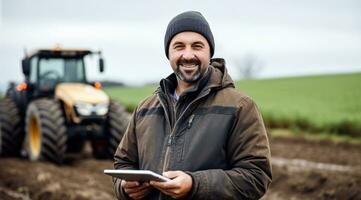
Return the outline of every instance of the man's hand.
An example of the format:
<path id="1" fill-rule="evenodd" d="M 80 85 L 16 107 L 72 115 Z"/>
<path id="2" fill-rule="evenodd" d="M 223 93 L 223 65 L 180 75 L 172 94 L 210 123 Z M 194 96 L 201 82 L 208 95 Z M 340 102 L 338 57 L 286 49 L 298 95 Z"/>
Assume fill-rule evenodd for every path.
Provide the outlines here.
<path id="1" fill-rule="evenodd" d="M 141 184 L 137 181 L 126 181 L 122 180 L 121 182 L 121 186 L 130 198 L 137 200 L 140 199 L 144 198 L 145 196 L 149 194 L 152 189 L 152 187 L 148 184 L 150 183 L 143 183 Z"/>
<path id="2" fill-rule="evenodd" d="M 162 173 L 164 177 L 165 176 L 173 180 L 165 182 L 150 181 L 150 185 L 151 185 L 159 190 L 163 193 L 176 199 L 186 197 L 187 194 L 191 191 L 192 185 L 192 177 L 189 175 L 181 171 L 170 171 Z"/>

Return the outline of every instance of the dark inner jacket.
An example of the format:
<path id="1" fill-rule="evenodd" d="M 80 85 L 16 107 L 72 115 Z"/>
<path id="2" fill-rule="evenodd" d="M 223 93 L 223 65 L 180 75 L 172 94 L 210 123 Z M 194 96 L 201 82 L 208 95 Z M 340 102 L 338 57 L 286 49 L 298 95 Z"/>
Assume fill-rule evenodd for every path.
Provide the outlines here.
<path id="1" fill-rule="evenodd" d="M 211 64 L 202 79 L 192 88 L 181 94 L 178 101 L 173 100 L 173 93 L 178 81 L 174 73 L 160 82 L 160 86 L 154 94 L 141 102 L 134 112 L 127 130 L 115 154 L 114 169 L 140 169 L 151 170 L 160 174 L 165 171 L 176 170 L 181 170 L 191 175 L 193 182 L 192 189 L 187 198 L 192 199 L 258 199 L 265 193 L 272 179 L 270 160 L 270 152 L 268 139 L 262 118 L 257 107 L 251 98 L 235 89 L 233 81 L 227 73 L 223 59 L 215 59 Z M 115 192 L 118 199 L 129 199 L 120 185 L 121 179 L 114 179 Z M 153 188 L 153 190 L 145 199 L 171 199 Z"/>

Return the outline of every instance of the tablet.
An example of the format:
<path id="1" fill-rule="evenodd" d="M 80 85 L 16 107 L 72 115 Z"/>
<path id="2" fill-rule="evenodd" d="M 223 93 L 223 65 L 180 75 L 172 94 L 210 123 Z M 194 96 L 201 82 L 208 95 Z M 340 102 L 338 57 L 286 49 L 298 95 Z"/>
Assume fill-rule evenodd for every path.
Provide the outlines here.
<path id="1" fill-rule="evenodd" d="M 105 174 L 122 179 L 128 181 L 138 181 L 142 182 L 157 181 L 164 182 L 172 180 L 168 178 L 158 174 L 152 171 L 148 170 L 131 170 L 111 169 L 105 169 L 104 171 L 104 175 Z"/>

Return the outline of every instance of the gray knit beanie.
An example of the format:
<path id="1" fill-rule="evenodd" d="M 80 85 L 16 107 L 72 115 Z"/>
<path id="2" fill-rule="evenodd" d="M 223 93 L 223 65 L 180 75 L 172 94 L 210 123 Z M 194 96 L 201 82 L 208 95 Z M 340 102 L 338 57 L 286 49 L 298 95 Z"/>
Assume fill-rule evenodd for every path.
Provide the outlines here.
<path id="1" fill-rule="evenodd" d="M 173 18 L 169 23 L 166 32 L 164 40 L 165 52 L 168 59 L 169 57 L 169 46 L 172 39 L 175 35 L 181 32 L 189 31 L 196 32 L 204 36 L 207 40 L 209 44 L 210 48 L 210 56 L 213 57 L 215 46 L 214 40 L 210 27 L 208 23 L 201 13 L 196 11 L 188 11 L 180 14 Z"/>

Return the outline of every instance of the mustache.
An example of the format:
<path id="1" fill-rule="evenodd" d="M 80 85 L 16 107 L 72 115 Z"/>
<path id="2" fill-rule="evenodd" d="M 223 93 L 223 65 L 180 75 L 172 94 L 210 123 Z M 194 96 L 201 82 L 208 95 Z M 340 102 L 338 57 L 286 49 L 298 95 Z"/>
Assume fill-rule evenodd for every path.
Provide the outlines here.
<path id="1" fill-rule="evenodd" d="M 180 65 L 188 64 L 195 65 L 199 65 L 200 67 L 201 61 L 199 59 L 195 58 L 190 59 L 186 59 L 182 57 L 183 58 L 180 58 L 177 62 L 178 67 Z"/>

